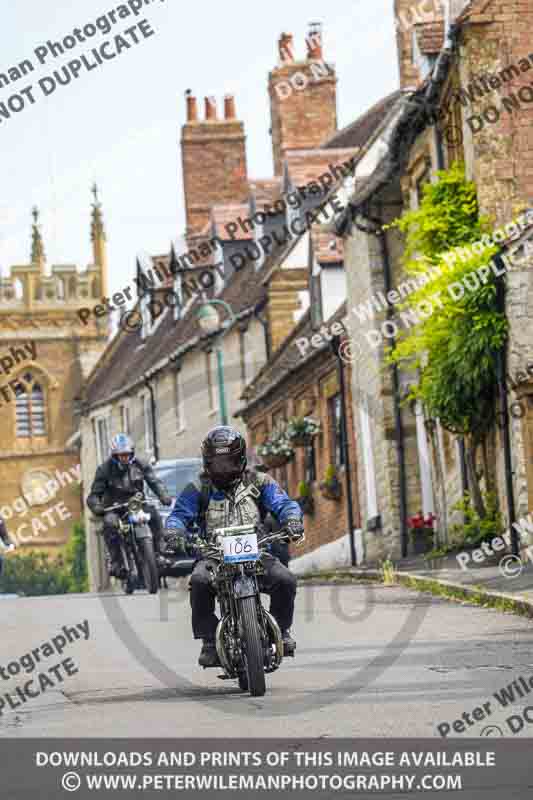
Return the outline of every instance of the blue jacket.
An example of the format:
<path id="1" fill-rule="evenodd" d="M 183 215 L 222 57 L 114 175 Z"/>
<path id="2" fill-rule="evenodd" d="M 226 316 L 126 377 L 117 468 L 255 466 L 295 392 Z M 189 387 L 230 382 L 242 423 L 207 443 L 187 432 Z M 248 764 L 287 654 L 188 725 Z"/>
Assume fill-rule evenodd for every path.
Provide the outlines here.
<path id="1" fill-rule="evenodd" d="M 289 518 L 296 518 L 301 521 L 304 517 L 298 503 L 292 500 L 273 478 L 265 475 L 260 495 L 255 502 L 262 507 L 264 511 L 272 513 L 276 520 L 283 526 Z M 182 532 L 197 521 L 200 506 L 201 490 L 191 482 L 176 500 L 173 508 L 166 521 L 166 529 L 175 529 Z M 223 500 L 225 496 L 223 492 L 212 487 L 208 499 Z"/>

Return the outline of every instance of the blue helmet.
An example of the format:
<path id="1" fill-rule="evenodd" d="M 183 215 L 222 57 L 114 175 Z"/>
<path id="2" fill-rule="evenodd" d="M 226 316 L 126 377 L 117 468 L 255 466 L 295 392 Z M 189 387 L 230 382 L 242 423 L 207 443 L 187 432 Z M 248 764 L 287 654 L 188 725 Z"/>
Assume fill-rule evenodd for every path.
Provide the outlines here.
<path id="1" fill-rule="evenodd" d="M 128 455 L 128 464 L 132 462 L 134 457 L 135 449 L 134 445 L 130 437 L 123 433 L 119 433 L 111 440 L 111 456 L 115 462 L 121 465 L 126 463 L 119 458 L 120 455 Z"/>

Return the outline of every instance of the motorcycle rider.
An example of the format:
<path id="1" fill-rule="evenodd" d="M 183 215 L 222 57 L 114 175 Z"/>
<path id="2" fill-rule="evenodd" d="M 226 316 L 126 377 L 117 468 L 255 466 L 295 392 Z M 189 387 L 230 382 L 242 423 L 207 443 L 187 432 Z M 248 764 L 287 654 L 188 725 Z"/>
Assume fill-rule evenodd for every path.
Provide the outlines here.
<path id="1" fill-rule="evenodd" d="M 202 443 L 203 470 L 198 481 L 188 484 L 178 498 L 166 522 L 165 542 L 171 547 L 191 538 L 192 534 L 187 534 L 187 528 L 194 523 L 198 525 L 201 537 L 209 541 L 215 528 L 241 524 L 259 523 L 268 512 L 272 513 L 279 523 L 288 530 L 292 541 L 300 541 L 304 535 L 301 509 L 295 501 L 291 500 L 271 476 L 247 469 L 246 444 L 244 437 L 236 430 L 228 426 L 217 426 L 208 432 Z M 218 620 L 215 614 L 215 596 L 210 582 L 209 559 L 196 562 L 190 581 L 193 637 L 204 640 L 198 661 L 201 666 L 213 667 L 219 664 L 215 643 L 215 634 Z M 263 553 L 260 558 L 265 572 L 261 579 L 261 589 L 271 596 L 271 612 L 281 628 L 285 655 L 294 655 L 296 644 L 289 631 L 293 620 L 297 578 L 270 553 Z"/>
<path id="2" fill-rule="evenodd" d="M 0 516 L 0 538 L 5 546 L 9 550 L 14 550 L 16 546 L 14 542 L 10 539 L 5 522 Z M 1 556 L 1 549 L 0 552 L 0 575 L 1 577 L 3 566 L 3 560 Z"/>
<path id="3" fill-rule="evenodd" d="M 110 575 L 119 578 L 124 577 L 124 567 L 121 563 L 118 533 L 119 514 L 115 512 L 105 512 L 106 506 L 126 502 L 138 492 L 144 492 L 144 481 L 166 507 L 173 504 L 164 484 L 157 476 L 149 463 L 136 457 L 134 445 L 129 436 L 119 432 L 111 441 L 110 457 L 97 468 L 95 476 L 87 502 L 88 507 L 97 517 L 103 517 L 103 535 L 111 561 Z M 143 503 L 143 510 L 150 514 L 149 525 L 153 535 L 155 552 L 159 553 L 162 530 L 161 518 L 155 506 L 149 503 Z"/>

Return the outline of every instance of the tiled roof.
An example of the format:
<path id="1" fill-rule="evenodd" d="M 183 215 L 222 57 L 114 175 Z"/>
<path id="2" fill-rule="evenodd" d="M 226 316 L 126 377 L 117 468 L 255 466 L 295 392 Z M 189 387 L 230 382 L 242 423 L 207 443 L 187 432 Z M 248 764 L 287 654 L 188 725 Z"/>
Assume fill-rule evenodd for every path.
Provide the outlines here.
<path id="1" fill-rule="evenodd" d="M 201 300 L 197 299 L 184 318 L 175 322 L 171 308 L 166 311 L 156 331 L 143 342 L 139 332 L 119 333 L 110 344 L 90 377 L 87 386 L 86 398 L 90 406 L 103 404 L 137 382 L 157 364 L 175 352 L 179 347 L 196 346 L 202 336 L 196 318 L 196 306 Z M 401 94 L 396 92 L 377 104 L 352 124 L 330 138 L 321 149 L 293 151 L 288 154 L 289 173 L 295 185 L 300 186 L 310 183 L 329 170 L 329 166 L 350 160 L 365 143 Z M 293 240 L 271 255 L 258 272 L 251 263 L 233 275 L 220 297 L 230 304 L 235 314 L 244 313 L 267 300 L 267 290 L 262 283 L 284 256 L 296 244 Z M 257 376 L 249 388 L 249 403 L 269 387 L 278 383 L 291 371 L 298 368 L 322 351 L 314 350 L 303 360 L 294 343 L 295 337 L 312 335 L 310 316 L 307 312 Z M 201 243 L 209 242 L 213 232 L 213 220 L 218 227 L 235 219 L 235 212 L 249 209 L 241 204 L 215 206 L 213 210 L 214 217 L 198 235 L 188 237 L 189 249 L 198 250 Z M 337 239 L 337 251 L 330 249 L 330 242 L 336 238 L 329 234 L 313 230 L 312 235 L 318 260 L 325 264 L 342 259 L 342 243 Z M 280 177 L 269 180 L 250 181 L 250 189 L 254 194 L 258 208 L 263 203 L 272 204 L 279 196 L 282 183 Z M 215 258 L 211 255 L 195 262 L 197 270 L 212 265 Z M 169 256 L 156 256 L 155 262 L 168 268 Z M 345 314 L 344 304 L 329 322 L 342 318 Z M 206 296 L 213 295 L 211 289 L 206 291 Z"/>
<path id="2" fill-rule="evenodd" d="M 248 204 L 226 204 L 213 206 L 211 210 L 211 218 L 213 222 L 214 230 L 214 234 L 224 240 L 237 240 L 235 241 L 249 240 L 253 238 L 253 232 L 244 230 L 239 224 L 236 230 L 231 237 L 225 227 L 228 223 L 237 222 L 238 218 L 250 218 L 250 208 Z"/>
<path id="3" fill-rule="evenodd" d="M 286 161 L 289 175 L 294 186 L 303 186 L 317 180 L 322 175 L 329 172 L 330 165 L 341 166 L 357 154 L 357 148 L 345 148 L 327 149 L 322 148 L 309 150 L 295 150 L 287 152 Z"/>
<path id="4" fill-rule="evenodd" d="M 444 20 L 436 20 L 434 21 L 422 23 L 415 25 L 415 29 L 419 48 L 421 52 L 427 55 L 434 55 L 439 53 L 444 44 Z"/>
<path id="5" fill-rule="evenodd" d="M 401 91 L 396 91 L 381 100 L 359 117 L 352 123 L 336 133 L 321 146 L 325 149 L 355 147 L 362 147 L 382 120 L 384 116 L 393 106 L 401 96 Z"/>
<path id="6" fill-rule="evenodd" d="M 143 342 L 139 331 L 119 334 L 119 340 L 110 343 L 108 357 L 104 354 L 88 382 L 86 398 L 90 405 L 102 405 L 109 401 L 111 397 L 138 381 L 160 361 L 170 356 L 179 347 L 188 345 L 194 346 L 202 334 L 196 318 L 197 306 L 201 304 L 202 300 L 198 297 L 181 320 L 175 322 L 172 308 L 166 311 L 157 330 Z M 255 272 L 253 265 L 249 265 L 233 275 L 228 285 L 218 297 L 229 303 L 236 316 L 266 300 L 266 291 L 260 280 L 262 270 Z M 210 289 L 205 292 L 207 297 L 212 296 L 214 290 Z"/>

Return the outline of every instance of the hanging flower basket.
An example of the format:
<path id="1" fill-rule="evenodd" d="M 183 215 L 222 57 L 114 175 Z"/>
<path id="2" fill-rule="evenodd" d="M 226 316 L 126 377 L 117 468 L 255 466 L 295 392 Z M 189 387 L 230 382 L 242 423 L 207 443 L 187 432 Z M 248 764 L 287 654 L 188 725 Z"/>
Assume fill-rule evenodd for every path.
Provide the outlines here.
<path id="1" fill-rule="evenodd" d="M 285 434 L 292 446 L 299 447 L 304 447 L 310 445 L 313 439 L 320 431 L 320 422 L 310 417 L 304 417 L 300 418 L 294 417 L 289 422 L 286 429 Z"/>
<path id="2" fill-rule="evenodd" d="M 284 431 L 278 431 L 273 433 L 269 439 L 257 448 L 257 453 L 262 459 L 267 468 L 271 469 L 281 467 L 291 461 L 294 456 L 294 451 L 292 445 L 287 438 Z"/>
<path id="3" fill-rule="evenodd" d="M 263 454 L 262 457 L 263 462 L 268 469 L 273 469 L 281 467 L 288 463 L 292 460 L 293 456 L 284 454 L 275 454 Z"/>
<path id="4" fill-rule="evenodd" d="M 315 512 L 314 500 L 312 496 L 306 496 L 297 498 L 297 501 L 301 509 L 302 513 L 312 516 Z"/>
<path id="5" fill-rule="evenodd" d="M 325 499 L 337 501 L 341 499 L 342 495 L 342 484 L 339 480 L 335 469 L 333 466 L 329 466 L 325 474 L 325 479 L 320 485 L 320 491 Z"/>
<path id="6" fill-rule="evenodd" d="M 315 510 L 314 504 L 314 500 L 311 486 L 305 481 L 301 481 L 298 485 L 298 496 L 296 500 L 304 514 L 313 515 Z"/>
<path id="7" fill-rule="evenodd" d="M 342 496 L 342 484 L 337 480 L 329 483 L 324 482 L 320 484 L 320 488 L 322 495 L 325 499 L 336 501 L 340 500 Z"/>

